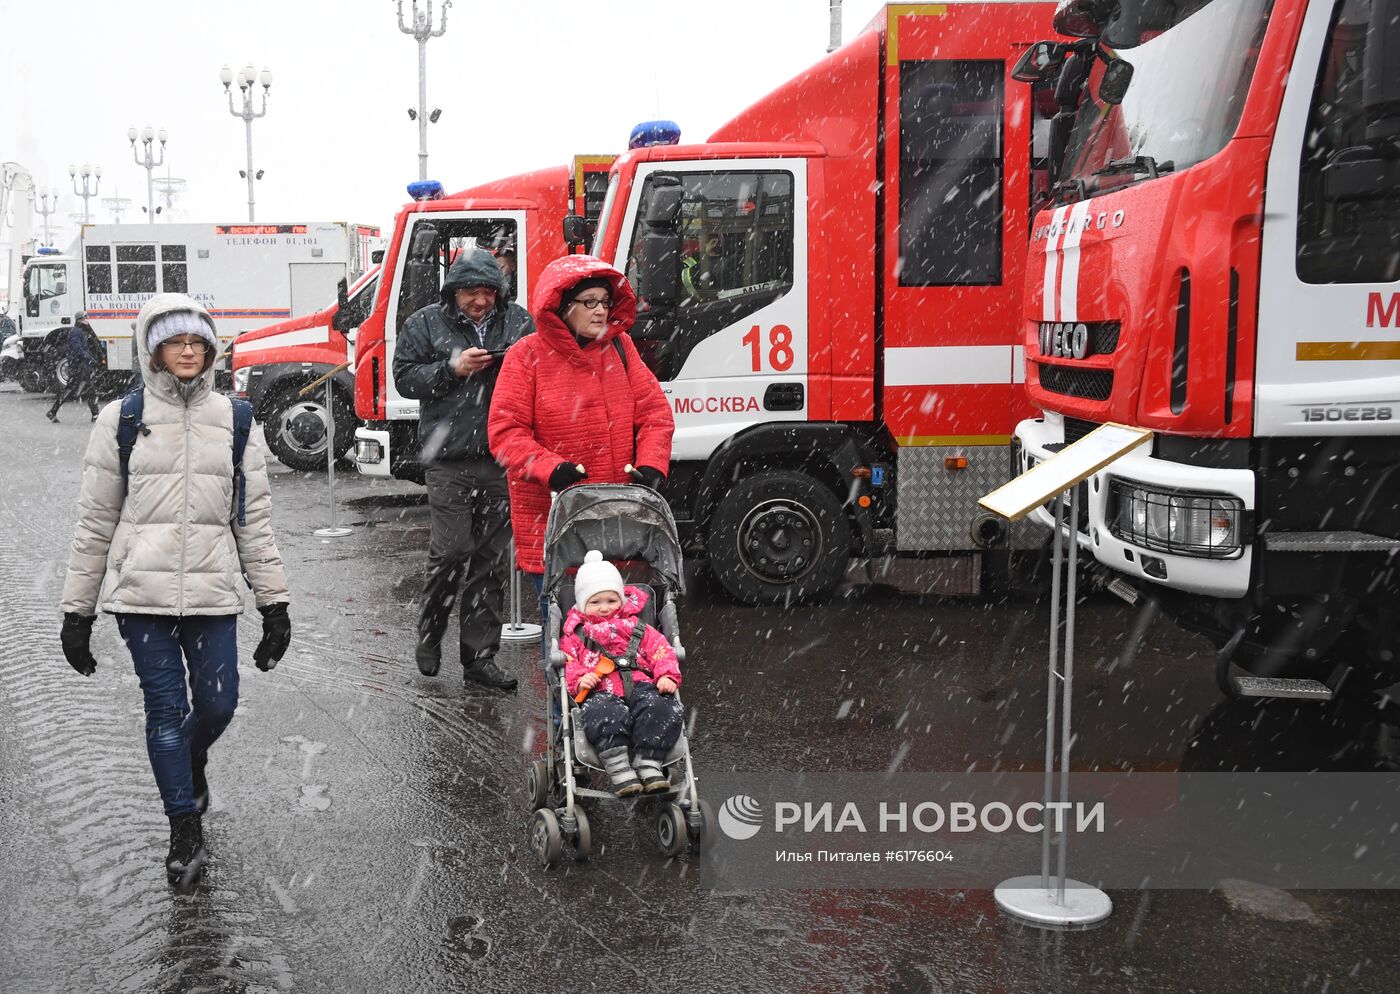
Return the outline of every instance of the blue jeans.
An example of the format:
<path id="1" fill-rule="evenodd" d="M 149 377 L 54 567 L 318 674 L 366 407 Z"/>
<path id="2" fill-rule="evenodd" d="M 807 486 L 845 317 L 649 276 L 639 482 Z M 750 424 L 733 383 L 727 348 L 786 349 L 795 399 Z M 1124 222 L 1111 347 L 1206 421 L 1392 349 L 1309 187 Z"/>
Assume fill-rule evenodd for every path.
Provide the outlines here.
<path id="1" fill-rule="evenodd" d="M 237 705 L 238 683 L 235 615 L 178 617 L 128 614 L 117 616 L 118 627 L 131 653 L 144 698 L 148 754 L 167 816 L 196 813 L 191 770 L 191 757 L 205 754 L 230 723 Z M 189 694 L 186 688 L 187 667 Z"/>

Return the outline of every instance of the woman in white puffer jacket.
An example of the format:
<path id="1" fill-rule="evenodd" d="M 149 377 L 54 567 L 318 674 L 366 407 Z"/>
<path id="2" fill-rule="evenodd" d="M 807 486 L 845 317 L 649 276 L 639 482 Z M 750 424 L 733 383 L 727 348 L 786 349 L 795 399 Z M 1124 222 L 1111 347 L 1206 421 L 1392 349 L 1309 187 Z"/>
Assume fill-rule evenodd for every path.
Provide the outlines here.
<path id="1" fill-rule="evenodd" d="M 271 523 L 271 499 L 261 430 L 253 426 L 241 463 L 245 479 L 242 523 L 235 484 L 233 404 L 212 389 L 218 346 L 213 320 L 199 303 L 182 294 L 157 294 L 141 309 L 134 332 L 145 386 L 141 420 L 123 481 L 118 441 L 121 401 L 111 403 L 100 413 L 87 446 L 78 518 L 63 595 L 63 651 L 71 666 L 89 676 L 97 665 L 88 645 L 97 609 L 116 615 L 144 693 L 148 754 L 171 828 L 166 868 L 171 882 L 187 885 L 199 877 L 205 860 L 200 816 L 209 801 L 205 769 L 209 748 L 230 722 L 237 703 L 236 621 L 243 608 L 245 577 L 263 617 L 263 637 L 253 657 L 260 670 L 273 668 L 290 641 L 289 594 Z"/>

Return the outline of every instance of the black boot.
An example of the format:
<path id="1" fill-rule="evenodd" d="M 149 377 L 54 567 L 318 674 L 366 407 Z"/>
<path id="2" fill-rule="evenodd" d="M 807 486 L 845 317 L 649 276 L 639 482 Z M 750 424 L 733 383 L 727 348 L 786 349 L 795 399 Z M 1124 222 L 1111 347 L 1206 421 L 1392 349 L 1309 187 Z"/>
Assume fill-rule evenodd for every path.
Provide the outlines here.
<path id="1" fill-rule="evenodd" d="M 464 679 L 468 682 L 474 682 L 489 687 L 507 690 L 514 690 L 517 686 L 517 680 L 500 669 L 495 662 L 493 657 L 482 657 L 464 664 Z"/>
<path id="2" fill-rule="evenodd" d="M 208 760 L 207 752 L 191 756 L 191 766 L 194 800 L 201 815 L 207 811 L 209 804 L 209 789 L 206 776 L 206 768 Z"/>
<path id="3" fill-rule="evenodd" d="M 441 660 L 441 650 L 440 643 L 429 644 L 419 641 L 416 648 L 416 662 L 421 674 L 428 676 L 434 676 L 439 672 Z"/>
<path id="4" fill-rule="evenodd" d="M 170 848 L 165 862 L 169 883 L 182 888 L 192 886 L 199 878 L 202 873 L 206 857 L 203 841 L 201 815 L 196 813 L 170 817 Z"/>

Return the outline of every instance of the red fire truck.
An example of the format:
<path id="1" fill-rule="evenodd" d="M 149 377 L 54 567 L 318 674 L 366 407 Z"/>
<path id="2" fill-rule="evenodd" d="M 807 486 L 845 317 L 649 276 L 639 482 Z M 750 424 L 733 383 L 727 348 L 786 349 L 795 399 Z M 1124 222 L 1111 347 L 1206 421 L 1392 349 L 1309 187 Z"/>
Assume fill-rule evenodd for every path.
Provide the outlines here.
<path id="1" fill-rule="evenodd" d="M 516 297 L 527 300 L 532 278 L 549 262 L 567 251 L 563 236 L 565 217 L 576 216 L 580 232 L 587 232 L 600 206 L 611 156 L 576 156 L 571 167 L 560 166 L 514 176 L 444 196 L 438 183 L 410 185 L 415 201 L 402 208 L 396 218 L 378 286 L 368 316 L 359 324 L 355 344 L 355 412 L 366 423 L 355 431 L 355 459 L 362 474 L 422 480 L 417 441 L 418 401 L 399 394 L 392 378 L 393 347 L 399 330 L 413 311 L 438 300 L 441 281 L 451 260 L 462 250 L 482 248 L 515 260 Z"/>
<path id="2" fill-rule="evenodd" d="M 1021 300 L 1030 217 L 1046 186 L 1043 160 L 1048 124 L 1009 69 L 1052 20 L 1050 3 L 891 4 L 858 37 L 729 121 L 705 143 L 630 150 L 613 165 L 593 251 L 626 271 L 644 302 L 632 337 L 671 400 L 677 423 L 668 493 L 681 527 L 707 550 L 713 571 L 730 594 L 747 602 L 779 602 L 827 591 L 845 575 L 852 555 L 907 574 L 925 552 L 1002 550 L 1014 537 L 976 512 L 976 498 L 1010 477 L 1012 428 L 1030 411 L 1022 386 Z"/>
<path id="3" fill-rule="evenodd" d="M 367 318 L 377 291 L 380 266 L 376 265 L 348 288 L 345 302 L 277 324 L 243 333 L 230 346 L 234 394 L 251 401 L 264 428 L 270 449 L 285 466 L 300 470 L 324 469 L 326 462 L 327 427 L 332 413 L 322 390 L 300 397 L 301 390 L 353 356 L 353 341 L 333 327 L 337 314 L 344 312 L 343 327 L 354 329 Z M 337 457 L 343 456 L 353 443 L 353 433 L 358 424 L 353 407 L 353 374 L 345 370 L 332 379 L 331 405 L 334 410 Z"/>
<path id="4" fill-rule="evenodd" d="M 1181 625 L 1208 635 L 1218 648 L 1217 681 L 1229 695 L 1327 697 L 1349 671 L 1360 686 L 1396 676 L 1400 479 L 1400 3 L 1395 0 L 1066 0 L 1056 13 L 1056 29 L 1076 40 L 1039 44 L 1017 75 L 1052 93 L 1057 112 L 1050 137 L 1055 201 L 1035 219 L 1023 322 L 1029 396 L 1045 413 L 1016 429 L 1024 468 L 1106 420 L 1150 428 L 1155 441 L 1088 480 L 1076 529 L 1081 546 L 1119 575 L 1118 590 L 1152 595 Z"/>

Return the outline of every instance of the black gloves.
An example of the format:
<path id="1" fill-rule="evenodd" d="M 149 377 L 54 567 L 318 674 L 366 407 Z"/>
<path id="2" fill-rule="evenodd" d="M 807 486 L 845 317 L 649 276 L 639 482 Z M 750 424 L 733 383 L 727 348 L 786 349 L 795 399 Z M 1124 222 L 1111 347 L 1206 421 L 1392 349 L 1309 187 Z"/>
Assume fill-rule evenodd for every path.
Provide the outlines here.
<path id="1" fill-rule="evenodd" d="M 279 602 L 257 608 L 263 616 L 263 636 L 253 654 L 255 664 L 259 670 L 266 672 L 274 668 L 285 654 L 289 645 L 291 636 L 291 626 L 286 602 Z"/>
<path id="2" fill-rule="evenodd" d="M 548 483 L 550 491 L 561 492 L 565 489 L 586 479 L 587 475 L 578 465 L 570 462 L 562 462 L 551 472 Z"/>
<path id="3" fill-rule="evenodd" d="M 72 613 L 64 613 L 60 639 L 64 655 L 69 664 L 79 673 L 85 676 L 91 676 L 96 670 L 96 661 L 90 650 L 90 639 L 95 617 L 87 617 Z"/>
<path id="4" fill-rule="evenodd" d="M 643 465 L 634 467 L 632 475 L 641 485 L 659 491 L 666 478 L 663 472 L 652 467 Z"/>

